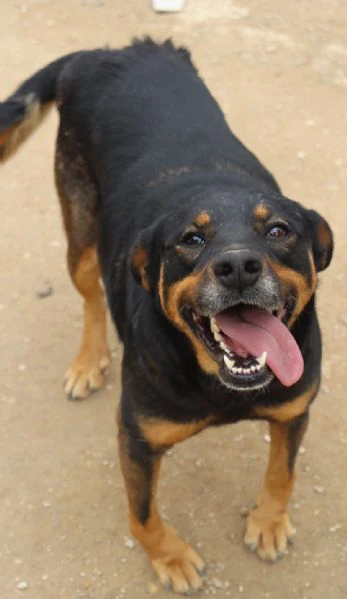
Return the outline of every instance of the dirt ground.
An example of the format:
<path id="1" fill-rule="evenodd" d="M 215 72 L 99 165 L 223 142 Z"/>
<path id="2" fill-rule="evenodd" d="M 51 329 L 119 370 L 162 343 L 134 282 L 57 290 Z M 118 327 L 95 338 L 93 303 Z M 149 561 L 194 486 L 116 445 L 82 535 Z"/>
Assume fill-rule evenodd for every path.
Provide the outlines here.
<path id="1" fill-rule="evenodd" d="M 298 481 L 289 509 L 298 533 L 289 554 L 276 565 L 267 565 L 248 553 L 242 545 L 244 507 L 250 505 L 261 483 L 268 449 L 265 439 L 266 425 L 247 423 L 207 432 L 174 449 L 165 461 L 160 490 L 162 512 L 207 560 L 208 574 L 202 595 L 254 599 L 341 599 L 347 597 L 346 472 L 347 430 L 346 386 L 347 290 L 347 210 L 346 201 L 347 163 L 347 4 L 341 0 L 278 2 L 274 0 L 190 0 L 182 14 L 155 15 L 148 0 L 16 0 L 0 2 L 0 94 L 4 98 L 20 80 L 53 58 L 73 50 L 108 44 L 120 47 L 133 37 L 149 33 L 159 40 L 169 36 L 191 48 L 196 64 L 226 113 L 235 132 L 272 170 L 287 195 L 321 212 L 330 222 L 337 238 L 333 266 L 320 276 L 319 307 L 324 338 L 324 375 L 321 391 L 312 411 L 311 423 L 298 464 Z M 83 402 L 66 402 L 62 389 L 62 375 L 78 348 L 81 325 L 81 304 L 65 270 L 65 244 L 52 176 L 53 150 L 57 119 L 53 114 L 31 141 L 1 170 L 0 301 L 0 393 L 1 425 L 0 456 L 0 578 L 1 598 L 54 599 L 140 599 L 150 596 L 163 599 L 169 595 L 158 587 L 142 550 L 128 536 L 125 500 L 116 451 L 114 414 L 119 394 L 119 369 L 121 350 L 113 335 L 113 361 L 105 390 Z M 51 286 L 54 293 L 43 299 L 37 296 Z"/>

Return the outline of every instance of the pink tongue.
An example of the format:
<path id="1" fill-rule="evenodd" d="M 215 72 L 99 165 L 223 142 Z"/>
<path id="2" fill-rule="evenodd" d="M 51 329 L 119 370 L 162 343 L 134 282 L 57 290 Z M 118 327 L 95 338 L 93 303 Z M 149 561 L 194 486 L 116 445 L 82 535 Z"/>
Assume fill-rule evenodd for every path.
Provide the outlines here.
<path id="1" fill-rule="evenodd" d="M 241 345 L 251 356 L 260 357 L 265 350 L 267 354 L 266 362 L 276 376 L 282 384 L 289 387 L 299 380 L 303 372 L 304 365 L 300 350 L 293 336 L 280 319 L 259 308 L 243 308 L 236 313 L 226 311 L 215 316 L 216 321 L 219 327 L 226 337 L 226 344 L 229 337 L 231 348 L 234 343 Z"/>

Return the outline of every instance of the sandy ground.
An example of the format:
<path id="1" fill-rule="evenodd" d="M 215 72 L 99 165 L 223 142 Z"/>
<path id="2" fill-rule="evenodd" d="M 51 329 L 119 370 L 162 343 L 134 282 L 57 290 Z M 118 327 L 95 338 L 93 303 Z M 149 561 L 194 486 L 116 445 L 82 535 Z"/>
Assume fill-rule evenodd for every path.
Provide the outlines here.
<path id="1" fill-rule="evenodd" d="M 261 483 L 268 449 L 264 439 L 266 425 L 247 423 L 206 433 L 174 449 L 164 464 L 160 495 L 164 515 L 197 547 L 208 562 L 208 576 L 202 593 L 216 597 L 334 599 L 347 598 L 346 473 L 347 427 L 346 384 L 347 282 L 346 278 L 347 82 L 347 7 L 343 0 L 322 0 L 280 3 L 275 0 L 190 0 L 185 11 L 177 15 L 155 15 L 148 0 L 2 0 L 0 10 L 0 93 L 3 98 L 20 80 L 51 59 L 69 51 L 108 43 L 119 47 L 136 35 L 151 34 L 158 40 L 168 36 L 191 47 L 195 61 L 225 111 L 234 130 L 276 175 L 286 194 L 320 211 L 330 222 L 337 238 L 333 266 L 320 277 L 319 306 L 325 343 L 324 379 L 298 465 L 298 481 L 289 510 L 299 533 L 289 555 L 274 567 L 263 563 L 244 549 L 242 508 L 250 505 Z M 114 358 L 105 390 L 83 402 L 71 403 L 64 399 L 61 383 L 64 372 L 78 348 L 81 324 L 81 304 L 65 272 L 65 245 L 52 175 L 52 157 L 57 120 L 54 114 L 35 136 L 1 172 L 0 299 L 0 398 L 1 420 L 0 461 L 0 578 L 1 598 L 54 599 L 141 599 L 151 594 L 159 599 L 169 596 L 157 586 L 143 551 L 128 538 L 126 506 L 116 451 L 114 414 L 119 394 L 120 347 L 112 336 Z M 43 300 L 37 294 L 51 285 L 54 293 Z"/>

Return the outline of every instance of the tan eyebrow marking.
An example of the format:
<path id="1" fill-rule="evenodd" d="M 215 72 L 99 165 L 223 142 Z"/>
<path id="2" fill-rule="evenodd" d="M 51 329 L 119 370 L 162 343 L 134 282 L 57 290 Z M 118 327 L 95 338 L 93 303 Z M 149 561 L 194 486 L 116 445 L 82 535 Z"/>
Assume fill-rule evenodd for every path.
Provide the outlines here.
<path id="1" fill-rule="evenodd" d="M 255 208 L 254 213 L 256 219 L 262 221 L 266 221 L 270 215 L 270 211 L 268 207 L 263 203 L 259 203 Z"/>
<path id="2" fill-rule="evenodd" d="M 202 227 L 202 226 L 206 226 L 210 224 L 211 219 L 209 214 L 205 211 L 203 211 L 197 215 L 194 220 L 195 224 Z"/>

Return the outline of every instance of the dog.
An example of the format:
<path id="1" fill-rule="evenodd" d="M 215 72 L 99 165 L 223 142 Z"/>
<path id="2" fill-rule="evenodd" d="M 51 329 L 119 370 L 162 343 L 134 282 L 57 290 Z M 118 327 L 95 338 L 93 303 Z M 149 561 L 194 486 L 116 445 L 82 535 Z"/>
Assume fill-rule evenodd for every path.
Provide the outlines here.
<path id="1" fill-rule="evenodd" d="M 55 163 L 55 177 L 68 243 L 67 262 L 72 281 L 84 300 L 84 327 L 81 348 L 65 377 L 65 391 L 70 399 L 82 398 L 101 387 L 110 359 L 106 336 L 106 309 L 100 275 L 114 323 L 124 347 L 121 398 L 118 414 L 120 463 L 128 499 L 130 531 L 146 551 L 161 583 L 183 593 L 201 588 L 204 560 L 159 517 L 156 494 L 161 459 L 167 449 L 211 426 L 219 426 L 247 419 L 268 420 L 271 440 L 269 461 L 262 490 L 247 520 L 244 542 L 262 558 L 273 561 L 284 553 L 294 532 L 286 510 L 294 483 L 295 458 L 308 424 L 310 406 L 317 393 L 320 384 L 321 338 L 315 305 L 318 273 L 329 265 L 333 251 L 333 233 L 323 217 L 284 196 L 274 178 L 230 130 L 222 112 L 198 74 L 186 49 L 174 46 L 171 41 L 159 44 L 146 37 L 121 50 L 104 49 L 76 52 L 56 60 L 29 78 L 0 106 L 0 159 L 4 163 L 39 124 L 54 102 L 60 114 Z"/>

